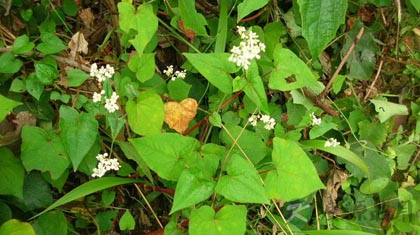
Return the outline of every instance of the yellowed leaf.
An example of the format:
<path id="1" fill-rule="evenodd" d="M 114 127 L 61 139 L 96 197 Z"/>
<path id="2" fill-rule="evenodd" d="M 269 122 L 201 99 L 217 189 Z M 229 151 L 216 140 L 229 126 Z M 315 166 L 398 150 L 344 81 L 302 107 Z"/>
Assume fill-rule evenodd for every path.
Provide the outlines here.
<path id="1" fill-rule="evenodd" d="M 88 53 L 88 43 L 85 39 L 83 33 L 79 32 L 77 32 L 77 33 L 73 35 L 69 43 L 68 44 L 69 49 L 71 50 L 70 53 L 70 57 L 73 58 L 76 56 L 76 53 L 81 53 L 79 52 L 86 54 Z"/>
<path id="2" fill-rule="evenodd" d="M 179 102 L 169 102 L 165 103 L 164 107 L 165 111 L 165 117 L 164 121 L 169 127 L 175 130 L 179 133 L 183 133 L 188 127 L 191 120 L 195 117 L 198 106 L 197 101 L 191 98 L 187 98 L 178 103 Z"/>

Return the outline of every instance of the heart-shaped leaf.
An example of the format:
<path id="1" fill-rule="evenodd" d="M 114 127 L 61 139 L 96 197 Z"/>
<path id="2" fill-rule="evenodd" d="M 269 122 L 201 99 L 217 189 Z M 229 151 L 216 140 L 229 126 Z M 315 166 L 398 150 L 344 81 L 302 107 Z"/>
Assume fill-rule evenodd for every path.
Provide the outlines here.
<path id="1" fill-rule="evenodd" d="M 198 106 L 197 101 L 191 98 L 188 98 L 181 101 L 180 103 L 176 102 L 169 102 L 165 103 L 164 107 L 165 111 L 165 117 L 164 121 L 168 124 L 169 127 L 175 130 L 180 133 L 183 133 L 188 127 L 191 120 L 195 117 Z"/>

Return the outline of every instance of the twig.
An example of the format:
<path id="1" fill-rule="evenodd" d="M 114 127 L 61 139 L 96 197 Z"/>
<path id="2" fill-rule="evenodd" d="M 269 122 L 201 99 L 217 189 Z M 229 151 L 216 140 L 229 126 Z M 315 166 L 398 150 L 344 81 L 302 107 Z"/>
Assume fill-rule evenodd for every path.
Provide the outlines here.
<path id="1" fill-rule="evenodd" d="M 371 92 L 381 72 L 383 63 L 383 60 L 381 60 L 376 74 L 374 79 L 367 92 L 363 100 L 364 101 L 366 101 L 368 99 Z"/>
<path id="2" fill-rule="evenodd" d="M 258 13 L 254 15 L 243 19 L 238 22 L 242 22 L 242 23 L 250 21 L 255 19 L 262 15 L 266 10 L 264 7 L 263 9 L 258 12 Z"/>
<path id="3" fill-rule="evenodd" d="M 335 71 L 327 85 L 324 90 L 320 95 L 319 98 L 322 99 L 327 95 L 333 83 L 337 77 L 342 68 L 348 59 L 350 55 L 354 49 L 357 43 L 358 43 L 364 32 L 364 27 L 362 27 L 356 37 L 352 44 L 350 46 L 343 58 L 341 62 Z"/>
<path id="4" fill-rule="evenodd" d="M 320 108 L 325 112 L 333 116 L 334 116 L 338 117 L 339 115 L 340 114 L 327 105 L 323 103 L 321 98 L 313 94 L 312 92 L 305 88 L 303 88 L 303 91 L 306 97 L 310 98 L 314 104 Z"/>
<path id="5" fill-rule="evenodd" d="M 164 227 L 160 221 L 158 217 L 153 209 L 145 196 L 142 192 L 138 185 L 136 184 L 134 184 L 134 185 L 138 192 L 141 196 L 145 202 L 147 206 L 151 212 L 157 222 L 162 229 L 164 228 Z"/>

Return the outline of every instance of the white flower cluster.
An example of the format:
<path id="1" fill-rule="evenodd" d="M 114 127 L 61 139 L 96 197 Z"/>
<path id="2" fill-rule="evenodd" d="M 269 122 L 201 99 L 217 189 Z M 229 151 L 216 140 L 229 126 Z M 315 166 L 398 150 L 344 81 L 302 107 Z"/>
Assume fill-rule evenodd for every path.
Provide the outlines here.
<path id="1" fill-rule="evenodd" d="M 101 177 L 107 172 L 111 170 L 116 170 L 117 172 L 120 168 L 121 167 L 118 161 L 118 159 L 114 158 L 108 158 L 108 153 L 103 153 L 105 154 L 98 154 L 95 158 L 99 161 L 97 167 L 93 169 L 93 174 L 90 176 L 99 178 Z"/>
<path id="2" fill-rule="evenodd" d="M 256 126 L 259 120 L 263 122 L 265 124 L 264 127 L 266 130 L 270 130 L 274 129 L 274 127 L 276 123 L 275 119 L 271 117 L 268 115 L 264 115 L 258 114 L 260 115 L 256 115 L 252 114 L 248 119 L 248 120 L 252 126 Z"/>
<path id="3" fill-rule="evenodd" d="M 340 145 L 340 141 L 339 143 L 335 138 L 330 138 L 325 142 L 324 147 L 335 147 Z"/>
<path id="4" fill-rule="evenodd" d="M 173 65 L 169 65 L 171 66 L 167 66 L 167 67 L 163 72 L 166 76 L 171 77 L 172 82 L 178 78 L 185 79 L 186 75 L 186 70 L 176 71 L 174 71 L 174 69 Z"/>
<path id="5" fill-rule="evenodd" d="M 320 125 L 322 121 L 321 122 L 321 118 L 317 118 L 314 114 L 314 113 L 313 111 L 310 115 L 312 119 L 312 124 L 313 126 Z"/>
<path id="6" fill-rule="evenodd" d="M 108 64 L 107 63 L 106 67 L 102 66 L 98 69 L 98 65 L 95 63 L 91 65 L 90 72 L 90 76 L 95 77 L 96 77 L 97 81 L 100 83 L 108 79 L 112 78 L 115 72 L 114 68 Z"/>
<path id="7" fill-rule="evenodd" d="M 107 79 L 111 79 L 115 72 L 115 71 L 113 67 L 108 64 L 107 63 L 106 67 L 102 66 L 98 71 L 98 67 L 96 63 L 95 63 L 91 65 L 90 75 L 96 78 L 100 85 L 101 87 L 103 82 Z M 116 92 L 113 92 L 110 98 L 105 97 L 105 103 L 104 107 L 108 110 L 109 113 L 112 113 L 119 109 L 119 106 L 117 105 L 117 101 L 119 97 Z M 102 91 L 98 93 L 96 92 L 95 91 L 92 98 L 93 102 L 98 103 L 102 102 L 104 98 L 102 98 L 105 94 L 105 90 L 100 90 Z"/>
<path id="8" fill-rule="evenodd" d="M 265 51 L 266 47 L 264 43 L 260 42 L 256 33 L 251 31 L 252 30 L 247 31 L 244 27 L 238 25 L 237 31 L 240 36 L 242 40 L 238 46 L 234 46 L 231 50 L 231 55 L 228 60 L 234 63 L 238 66 L 242 67 L 246 70 L 249 68 L 250 62 L 253 58 L 260 59 L 260 55 L 259 55 L 261 51 Z"/>

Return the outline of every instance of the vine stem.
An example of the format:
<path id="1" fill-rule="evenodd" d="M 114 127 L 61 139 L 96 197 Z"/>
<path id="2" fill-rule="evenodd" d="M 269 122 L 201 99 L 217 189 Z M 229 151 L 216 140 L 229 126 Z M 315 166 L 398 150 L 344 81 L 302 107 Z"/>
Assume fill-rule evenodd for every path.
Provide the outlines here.
<path id="1" fill-rule="evenodd" d="M 363 35 L 364 31 L 364 27 L 362 27 L 359 31 L 355 39 L 350 46 L 339 65 L 332 76 L 325 88 L 323 92 L 319 95 L 320 99 L 323 99 L 328 93 L 333 83 L 336 79 L 339 73 L 348 59 L 355 47 Z"/>

